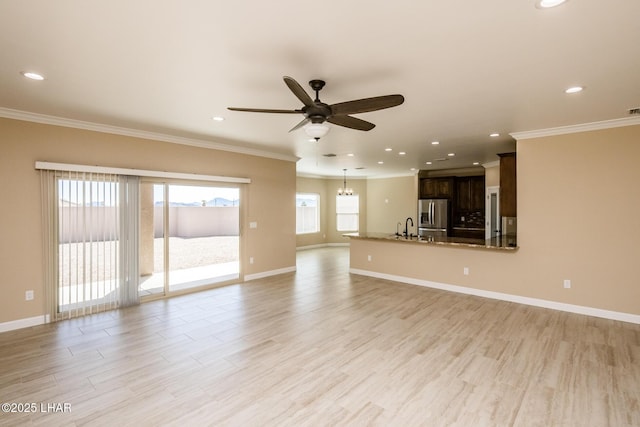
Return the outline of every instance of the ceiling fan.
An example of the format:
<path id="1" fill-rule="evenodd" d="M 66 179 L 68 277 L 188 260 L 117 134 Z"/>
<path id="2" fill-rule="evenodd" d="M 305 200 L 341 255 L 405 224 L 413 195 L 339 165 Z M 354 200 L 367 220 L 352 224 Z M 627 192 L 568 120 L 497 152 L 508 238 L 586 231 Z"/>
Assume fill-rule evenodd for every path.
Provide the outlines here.
<path id="1" fill-rule="evenodd" d="M 404 97 L 398 94 L 366 98 L 329 105 L 319 100 L 319 92 L 325 85 L 325 81 L 316 79 L 309 81 L 309 85 L 315 92 L 315 100 L 313 100 L 296 80 L 287 76 L 283 76 L 284 82 L 298 99 L 304 104 L 303 108 L 292 110 L 245 108 L 228 107 L 229 110 L 236 111 L 267 113 L 302 114 L 306 117 L 289 131 L 291 132 L 311 123 L 305 129 L 308 135 L 317 140 L 328 132 L 329 127 L 323 124 L 327 122 L 344 127 L 364 131 L 368 131 L 376 127 L 373 123 L 351 116 L 353 114 L 375 111 L 401 105 L 404 101 Z"/>

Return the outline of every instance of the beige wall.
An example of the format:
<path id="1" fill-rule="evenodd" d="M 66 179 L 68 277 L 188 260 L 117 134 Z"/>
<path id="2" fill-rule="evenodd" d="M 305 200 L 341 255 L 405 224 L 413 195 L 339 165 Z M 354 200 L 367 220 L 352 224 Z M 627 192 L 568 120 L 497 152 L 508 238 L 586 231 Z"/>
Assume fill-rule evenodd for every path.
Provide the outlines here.
<path id="1" fill-rule="evenodd" d="M 250 178 L 253 182 L 242 187 L 242 261 L 244 275 L 295 267 L 295 201 L 296 182 L 294 162 L 279 160 L 109 134 L 6 119 L 0 119 L 0 194 L 2 198 L 0 212 L 0 323 L 38 316 L 44 313 L 43 290 L 41 207 L 39 174 L 33 167 L 36 161 L 82 164 Z M 35 301 L 25 301 L 25 290 L 35 289 Z M 257 229 L 249 229 L 248 224 L 251 220 L 258 223 Z M 254 264 L 248 264 L 249 257 L 254 257 Z"/>
<path id="2" fill-rule="evenodd" d="M 414 227 L 409 230 L 415 234 L 417 233 L 417 216 L 418 182 L 417 175 L 413 176 L 379 179 L 370 179 L 367 183 L 367 231 L 372 232 L 387 232 L 391 234 L 395 232 L 397 223 L 401 222 L 401 230 L 404 230 L 405 222 L 408 217 L 411 217 L 414 223 Z"/>
<path id="3" fill-rule="evenodd" d="M 640 281 L 636 270 L 639 258 L 640 224 L 636 217 L 640 209 L 640 198 L 637 187 L 640 182 L 640 125 L 525 140 L 517 142 L 518 194 L 518 242 L 520 249 L 513 253 L 472 249 L 451 248 L 395 243 L 382 243 L 354 240 L 351 246 L 351 267 L 361 269 L 430 281 L 632 314 L 640 314 Z M 563 279 L 572 280 L 572 289 L 563 289 Z M 463 267 L 469 267 L 469 276 L 463 275 Z M 372 255 L 372 262 L 367 262 L 367 255 Z"/>
<path id="4" fill-rule="evenodd" d="M 491 187 L 500 185 L 500 168 L 498 164 L 497 166 L 493 166 L 485 168 L 485 187 Z"/>

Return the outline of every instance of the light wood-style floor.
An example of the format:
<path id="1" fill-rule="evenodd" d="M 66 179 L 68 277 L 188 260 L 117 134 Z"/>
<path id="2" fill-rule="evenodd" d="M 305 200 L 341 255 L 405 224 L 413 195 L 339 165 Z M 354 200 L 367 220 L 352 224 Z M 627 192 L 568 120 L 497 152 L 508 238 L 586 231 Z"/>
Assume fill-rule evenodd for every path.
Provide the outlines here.
<path id="1" fill-rule="evenodd" d="M 73 320 L 0 334 L 0 402 L 71 404 L 69 413 L 0 414 L 0 425 L 146 425 L 330 426 L 339 425 L 422 426 L 640 426 L 640 326 L 452 293 L 349 274 L 347 248 L 328 248 L 299 252 L 297 272 Z"/>

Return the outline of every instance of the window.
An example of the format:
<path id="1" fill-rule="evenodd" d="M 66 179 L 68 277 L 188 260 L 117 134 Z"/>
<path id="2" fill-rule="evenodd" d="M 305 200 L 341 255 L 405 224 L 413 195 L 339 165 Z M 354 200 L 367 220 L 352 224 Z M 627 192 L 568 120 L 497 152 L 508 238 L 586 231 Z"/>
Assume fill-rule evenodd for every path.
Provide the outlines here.
<path id="1" fill-rule="evenodd" d="M 359 195 L 354 195 L 342 196 L 338 195 L 336 198 L 336 212 L 337 218 L 336 222 L 337 226 L 337 231 L 358 231 L 359 227 Z"/>
<path id="2" fill-rule="evenodd" d="M 320 212 L 319 208 L 320 194 L 296 193 L 296 234 L 307 234 L 320 232 Z"/>

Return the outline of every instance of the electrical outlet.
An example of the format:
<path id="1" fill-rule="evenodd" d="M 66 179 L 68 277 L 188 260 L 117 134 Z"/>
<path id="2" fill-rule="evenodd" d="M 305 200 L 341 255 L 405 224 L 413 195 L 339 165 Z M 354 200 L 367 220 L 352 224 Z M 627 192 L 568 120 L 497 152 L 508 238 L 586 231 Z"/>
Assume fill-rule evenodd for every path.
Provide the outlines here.
<path id="1" fill-rule="evenodd" d="M 254 264 L 254 258 L 252 257 L 249 258 L 249 263 L 252 264 Z"/>
<path id="2" fill-rule="evenodd" d="M 370 263 L 372 261 L 372 257 L 373 256 L 369 255 L 368 254 L 367 259 Z"/>
<path id="3" fill-rule="evenodd" d="M 571 287 L 571 280 L 567 279 L 565 279 L 563 283 L 564 288 L 566 289 L 570 289 Z"/>
<path id="4" fill-rule="evenodd" d="M 463 270 L 463 274 L 465 275 L 469 275 L 469 269 L 468 267 L 464 267 Z"/>
<path id="5" fill-rule="evenodd" d="M 258 227 L 258 223 L 255 221 L 249 223 L 249 227 L 252 229 L 257 229 Z"/>
<path id="6" fill-rule="evenodd" d="M 28 301 L 34 300 L 34 291 L 32 290 L 27 290 L 25 293 L 25 300 Z"/>

